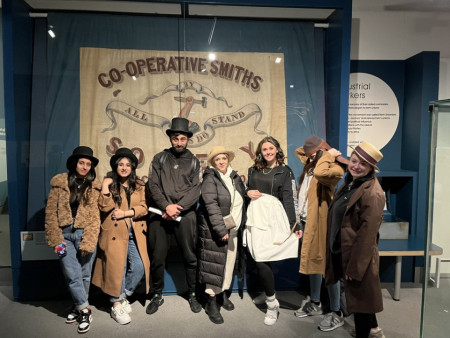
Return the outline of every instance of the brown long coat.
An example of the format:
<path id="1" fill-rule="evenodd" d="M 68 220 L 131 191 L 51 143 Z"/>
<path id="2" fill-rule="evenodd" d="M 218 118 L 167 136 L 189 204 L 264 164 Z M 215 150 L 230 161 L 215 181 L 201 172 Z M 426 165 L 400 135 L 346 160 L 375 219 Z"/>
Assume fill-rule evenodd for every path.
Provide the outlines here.
<path id="1" fill-rule="evenodd" d="M 385 195 L 377 179 L 375 177 L 363 183 L 354 193 L 349 201 L 341 226 L 341 241 L 343 273 L 352 279 L 344 282 L 348 312 L 365 313 L 374 313 L 381 312 L 383 308 L 381 289 L 379 274 L 378 232 L 382 221 L 382 213 L 385 203 Z M 337 278 L 330 256 L 329 246 L 327 246 L 326 284 L 332 284 L 336 282 Z M 330 219 L 327 225 L 331 226 Z"/>
<path id="2" fill-rule="evenodd" d="M 309 274 L 325 274 L 326 258 L 327 219 L 328 211 L 328 207 L 333 195 L 336 186 L 344 175 L 344 168 L 335 162 L 335 158 L 326 151 L 324 151 L 321 157 L 318 161 L 314 169 L 312 178 L 307 193 L 307 199 L 308 203 L 306 224 L 302 244 L 300 266 L 300 273 Z M 307 158 L 302 147 L 296 150 L 296 154 L 303 163 L 306 163 Z M 299 206 L 299 211 L 301 211 L 302 206 Z"/>
<path id="3" fill-rule="evenodd" d="M 144 266 L 146 285 L 146 292 L 149 292 L 149 277 L 150 263 L 147 251 L 147 225 L 144 216 L 148 213 L 145 198 L 145 192 L 144 185 L 137 184 L 136 189 L 131 196 L 130 201 L 130 209 L 134 209 L 135 215 L 133 218 L 126 218 L 118 220 L 112 220 L 111 213 L 115 208 L 120 208 L 115 203 L 111 196 L 100 195 L 98 202 L 99 207 L 102 212 L 102 221 L 99 239 L 97 255 L 92 281 L 93 284 L 101 288 L 103 292 L 114 297 L 119 297 L 122 283 L 122 279 L 126 262 L 129 236 L 129 227 L 131 222 L 133 228 L 138 250 Z M 120 209 L 125 211 L 129 210 L 125 191 L 121 189 L 122 204 Z"/>

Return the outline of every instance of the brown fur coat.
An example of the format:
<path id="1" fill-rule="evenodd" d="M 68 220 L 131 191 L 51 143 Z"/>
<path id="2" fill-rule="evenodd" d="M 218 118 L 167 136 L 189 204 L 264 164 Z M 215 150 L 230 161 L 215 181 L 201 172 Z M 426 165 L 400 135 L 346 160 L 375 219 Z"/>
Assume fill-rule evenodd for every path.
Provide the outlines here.
<path id="1" fill-rule="evenodd" d="M 68 185 L 68 173 L 62 173 L 53 177 L 50 183 L 51 187 L 45 211 L 45 226 L 47 242 L 49 246 L 53 248 L 64 241 L 61 227 L 72 224 L 72 214 L 69 201 L 70 193 Z M 92 183 L 92 189 L 87 189 L 85 194 L 89 194 L 87 205 L 82 201 L 78 208 L 74 224 L 74 228 L 83 228 L 84 230 L 82 241 L 79 249 L 85 251 L 92 253 L 96 249 L 100 227 L 100 212 L 98 206 L 98 200 L 101 189 L 101 183 L 96 178 Z"/>

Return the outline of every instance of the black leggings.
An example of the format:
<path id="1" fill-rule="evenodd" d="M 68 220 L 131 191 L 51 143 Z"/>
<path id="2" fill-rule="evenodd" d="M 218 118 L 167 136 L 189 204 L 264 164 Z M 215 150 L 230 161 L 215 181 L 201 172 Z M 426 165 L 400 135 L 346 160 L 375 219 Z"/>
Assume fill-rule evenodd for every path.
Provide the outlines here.
<path id="1" fill-rule="evenodd" d="M 275 284 L 273 272 L 271 266 L 269 262 L 256 262 L 256 266 L 260 283 L 261 283 L 267 297 L 273 296 L 275 293 Z"/>
<path id="2" fill-rule="evenodd" d="M 365 313 L 354 313 L 354 317 L 356 336 L 358 338 L 366 338 L 369 336 L 371 328 L 375 328 L 378 327 L 377 319 L 375 314 Z"/>

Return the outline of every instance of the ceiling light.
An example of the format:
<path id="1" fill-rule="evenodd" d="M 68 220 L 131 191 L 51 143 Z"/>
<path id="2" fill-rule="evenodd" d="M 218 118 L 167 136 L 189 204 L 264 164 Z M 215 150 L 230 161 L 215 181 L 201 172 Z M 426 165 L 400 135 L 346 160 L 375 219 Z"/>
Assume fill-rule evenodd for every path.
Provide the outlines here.
<path id="1" fill-rule="evenodd" d="M 279 63 L 283 60 L 279 57 L 278 57 L 275 59 L 275 63 Z"/>

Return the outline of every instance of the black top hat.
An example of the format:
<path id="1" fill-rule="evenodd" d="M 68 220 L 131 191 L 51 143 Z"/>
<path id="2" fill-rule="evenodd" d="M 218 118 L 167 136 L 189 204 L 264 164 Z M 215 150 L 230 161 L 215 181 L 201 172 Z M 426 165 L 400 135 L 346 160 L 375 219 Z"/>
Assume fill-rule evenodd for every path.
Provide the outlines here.
<path id="1" fill-rule="evenodd" d="M 130 149 L 126 148 L 119 148 L 111 158 L 110 161 L 110 165 L 112 169 L 116 168 L 117 166 L 116 161 L 120 158 L 126 157 L 126 158 L 130 159 L 130 161 L 134 162 L 136 168 L 138 164 L 138 160 L 137 158 Z"/>
<path id="2" fill-rule="evenodd" d="M 178 133 L 184 134 L 188 136 L 189 138 L 192 137 L 193 133 L 189 130 L 189 120 L 188 120 L 184 118 L 173 118 L 171 124 L 171 128 L 170 128 L 166 130 L 166 134 L 170 137 L 171 134 Z"/>
<path id="3" fill-rule="evenodd" d="M 86 158 L 90 160 L 92 164 L 93 169 L 94 168 L 98 165 L 99 160 L 93 156 L 93 151 L 90 147 L 84 146 L 77 146 L 73 151 L 72 155 L 67 159 L 66 164 L 67 169 L 69 170 L 73 169 L 73 163 L 77 161 L 81 158 Z"/>

